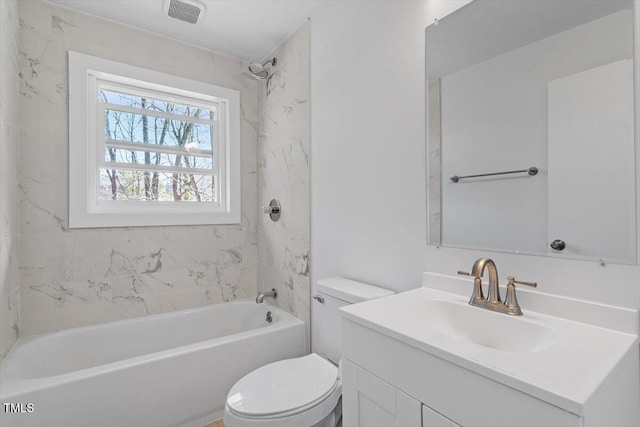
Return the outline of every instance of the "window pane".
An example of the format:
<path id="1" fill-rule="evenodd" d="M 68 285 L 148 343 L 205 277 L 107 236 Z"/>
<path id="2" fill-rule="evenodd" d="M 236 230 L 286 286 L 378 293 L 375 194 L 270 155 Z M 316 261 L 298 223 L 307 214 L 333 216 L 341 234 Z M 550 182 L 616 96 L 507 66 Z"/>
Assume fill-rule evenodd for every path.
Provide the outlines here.
<path id="1" fill-rule="evenodd" d="M 212 157 L 191 156 L 163 153 L 137 151 L 115 148 L 105 148 L 105 161 L 132 164 L 138 164 L 155 165 L 173 167 L 183 167 L 201 169 L 207 169 L 211 170 L 213 166 Z"/>
<path id="2" fill-rule="evenodd" d="M 99 101 L 113 104 L 146 109 L 169 113 L 179 115 L 183 115 L 191 117 L 197 117 L 206 120 L 216 120 L 216 112 L 215 108 L 203 108 L 191 105 L 179 103 L 173 103 L 147 97 L 143 97 L 113 90 L 107 89 L 101 87 L 99 91 Z"/>
<path id="3" fill-rule="evenodd" d="M 105 139 L 150 144 L 161 144 L 174 147 L 185 147 L 193 149 L 212 150 L 212 126 L 201 124 L 155 117 L 109 109 L 105 109 Z"/>
<path id="4" fill-rule="evenodd" d="M 215 177 L 210 175 L 174 174 L 169 173 L 138 171 L 129 171 L 105 169 L 100 169 L 98 200 L 154 201 L 167 202 L 196 202 L 211 203 L 217 201 L 215 190 Z"/>

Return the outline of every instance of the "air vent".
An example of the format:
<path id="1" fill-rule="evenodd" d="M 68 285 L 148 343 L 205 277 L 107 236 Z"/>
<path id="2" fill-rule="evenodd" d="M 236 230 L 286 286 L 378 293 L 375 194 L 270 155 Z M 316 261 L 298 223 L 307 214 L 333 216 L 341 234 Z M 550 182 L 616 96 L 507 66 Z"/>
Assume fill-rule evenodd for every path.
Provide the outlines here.
<path id="1" fill-rule="evenodd" d="M 199 22 L 205 14 L 206 8 L 205 4 L 201 2 L 193 0 L 165 0 L 165 11 L 169 17 L 192 24 L 195 24 Z"/>

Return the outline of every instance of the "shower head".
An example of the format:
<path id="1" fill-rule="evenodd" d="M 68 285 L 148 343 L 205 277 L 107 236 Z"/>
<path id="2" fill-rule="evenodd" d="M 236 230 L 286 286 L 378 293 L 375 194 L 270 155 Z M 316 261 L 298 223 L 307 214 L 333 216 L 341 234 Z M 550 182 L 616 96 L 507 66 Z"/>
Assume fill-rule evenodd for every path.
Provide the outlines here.
<path id="1" fill-rule="evenodd" d="M 264 80 L 268 78 L 270 74 L 269 69 L 277 64 L 277 60 L 275 57 L 263 63 L 251 63 L 248 68 L 251 74 L 255 77 L 261 80 Z"/>

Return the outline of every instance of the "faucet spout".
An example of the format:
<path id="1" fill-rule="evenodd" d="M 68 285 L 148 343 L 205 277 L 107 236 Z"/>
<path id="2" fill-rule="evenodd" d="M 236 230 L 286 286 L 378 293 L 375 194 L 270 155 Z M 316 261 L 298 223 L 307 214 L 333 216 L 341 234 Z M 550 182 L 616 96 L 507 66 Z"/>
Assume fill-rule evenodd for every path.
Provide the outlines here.
<path id="1" fill-rule="evenodd" d="M 277 292 L 275 288 L 270 291 L 262 292 L 258 293 L 257 297 L 256 298 L 256 303 L 263 303 L 265 297 L 277 298 Z"/>
<path id="2" fill-rule="evenodd" d="M 517 280 L 513 277 L 508 277 L 507 294 L 506 301 L 503 303 L 501 299 L 499 290 L 497 268 L 493 260 L 486 258 L 480 258 L 473 264 L 471 274 L 464 271 L 458 271 L 459 275 L 474 277 L 474 287 L 469 304 L 473 306 L 479 307 L 498 312 L 516 316 L 522 315 L 522 311 L 519 305 L 516 297 L 515 284 L 525 285 L 536 287 L 538 283 L 532 282 L 526 282 Z M 489 279 L 489 285 L 488 296 L 484 298 L 482 287 L 482 279 L 485 269 L 488 269 Z"/>
<path id="3" fill-rule="evenodd" d="M 490 258 L 481 258 L 476 260 L 472 268 L 471 275 L 478 279 L 482 277 L 485 269 L 487 269 L 489 274 L 489 286 L 487 298 L 487 301 L 491 303 L 499 303 L 501 301 L 498 283 L 498 276 L 496 264 Z"/>

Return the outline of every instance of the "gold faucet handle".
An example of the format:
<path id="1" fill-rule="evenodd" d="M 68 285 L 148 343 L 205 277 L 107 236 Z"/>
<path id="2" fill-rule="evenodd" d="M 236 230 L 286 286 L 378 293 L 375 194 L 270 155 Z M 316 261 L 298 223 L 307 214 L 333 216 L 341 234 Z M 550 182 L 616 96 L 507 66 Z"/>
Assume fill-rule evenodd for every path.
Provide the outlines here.
<path id="1" fill-rule="evenodd" d="M 516 295 L 515 284 L 524 285 L 533 287 L 537 287 L 537 282 L 529 282 L 516 280 L 514 277 L 511 276 L 507 278 L 508 282 L 507 287 L 507 296 L 504 304 L 506 305 L 507 314 L 516 315 L 522 315 L 522 311 L 517 300 Z"/>
<path id="2" fill-rule="evenodd" d="M 515 277 L 511 276 L 507 278 L 508 282 L 508 286 L 515 286 L 515 284 L 524 285 L 532 287 L 537 287 L 537 282 L 529 282 L 516 280 Z"/>
<path id="3" fill-rule="evenodd" d="M 458 271 L 457 274 L 460 275 L 474 277 L 476 277 L 467 272 L 463 271 Z"/>
<path id="4" fill-rule="evenodd" d="M 485 298 L 482 289 L 482 278 L 463 271 L 457 271 L 458 275 L 473 277 L 474 279 L 474 286 L 470 302 L 471 303 L 475 301 L 481 301 L 485 300 Z"/>

